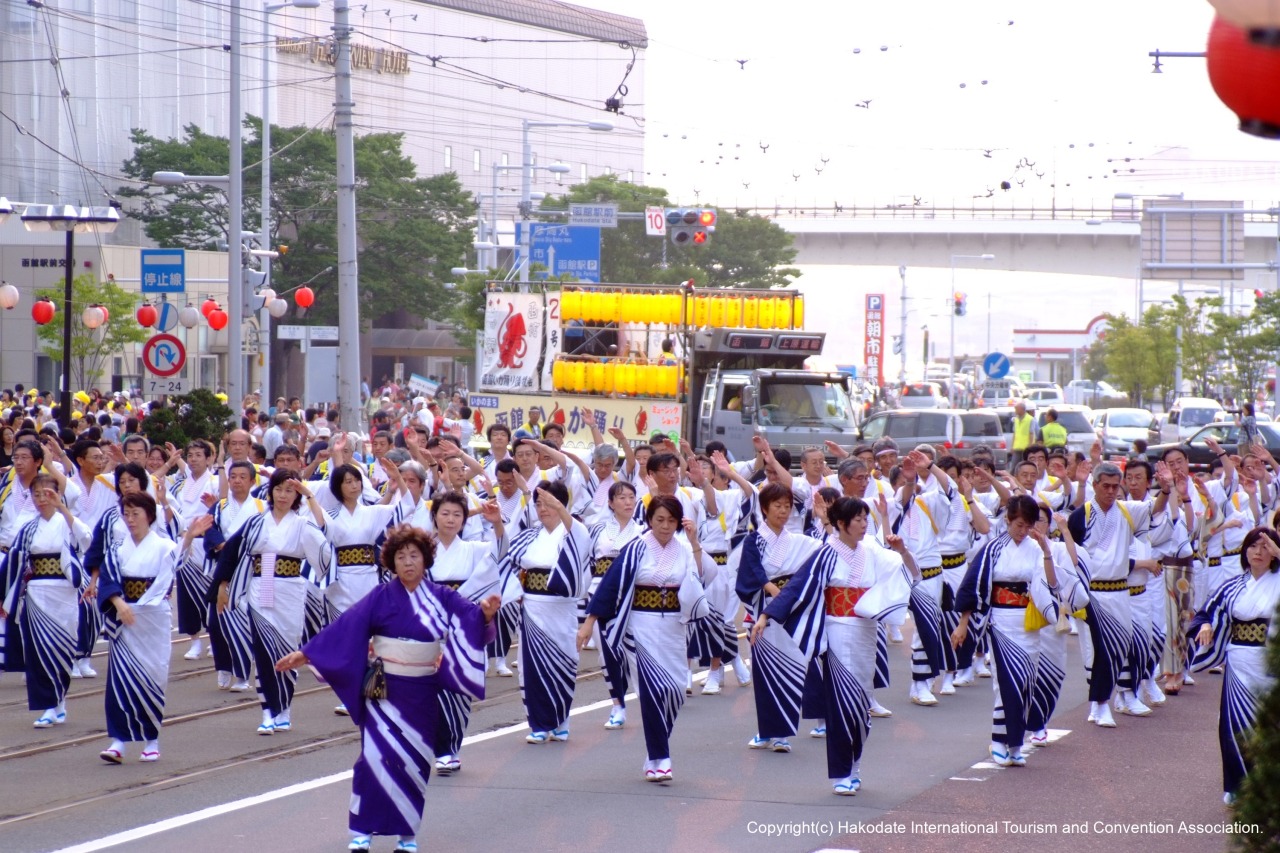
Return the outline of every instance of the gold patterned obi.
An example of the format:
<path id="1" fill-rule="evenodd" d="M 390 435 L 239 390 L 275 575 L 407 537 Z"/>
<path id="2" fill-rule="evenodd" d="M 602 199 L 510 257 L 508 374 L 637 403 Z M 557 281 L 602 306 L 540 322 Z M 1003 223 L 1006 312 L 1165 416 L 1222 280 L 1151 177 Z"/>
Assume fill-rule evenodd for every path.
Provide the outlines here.
<path id="1" fill-rule="evenodd" d="M 527 593 L 550 595 L 549 584 L 551 573 L 549 569 L 534 569 L 522 569 L 519 576 L 522 589 Z"/>
<path id="2" fill-rule="evenodd" d="M 67 579 L 62 567 L 61 557 L 60 553 L 43 553 L 41 554 L 32 554 L 30 558 L 30 570 L 29 579 Z"/>
<path id="3" fill-rule="evenodd" d="M 866 593 L 868 588 L 856 587 L 827 587 L 824 591 L 824 606 L 826 614 L 835 617 L 852 617 L 856 615 L 855 610 L 856 605 L 860 598 Z"/>
<path id="4" fill-rule="evenodd" d="M 598 578 L 603 577 L 611 566 L 615 558 L 611 557 L 600 557 L 595 560 L 592 569 L 592 576 Z"/>
<path id="5" fill-rule="evenodd" d="M 1128 592 L 1129 587 L 1127 580 L 1091 580 L 1089 584 L 1089 590 L 1096 592 Z"/>
<path id="6" fill-rule="evenodd" d="M 278 555 L 275 562 L 274 577 L 279 578 L 297 578 L 301 576 L 301 567 L 302 563 L 301 558 Z M 262 576 L 261 555 L 254 555 L 253 562 L 253 576 L 258 578 Z"/>
<path id="7" fill-rule="evenodd" d="M 665 587 L 642 585 L 636 584 L 632 605 L 633 611 L 655 613 L 677 613 L 681 610 L 678 596 L 679 588 L 673 586 Z"/>
<path id="8" fill-rule="evenodd" d="M 1233 621 L 1231 628 L 1231 643 L 1235 645 L 1260 647 L 1266 645 L 1270 619 L 1258 619 L 1247 621 Z"/>
<path id="9" fill-rule="evenodd" d="M 922 580 L 928 580 L 941 575 L 943 570 L 942 566 L 938 566 L 934 567 L 926 568 L 921 569 Z"/>
<path id="10" fill-rule="evenodd" d="M 131 604 L 136 602 L 143 597 L 143 596 L 155 581 L 155 577 L 127 577 L 122 579 L 122 584 L 123 596 L 126 602 Z"/>
<path id="11" fill-rule="evenodd" d="M 720 553 L 708 552 L 707 554 L 717 566 L 722 566 L 727 565 L 729 557 L 728 552 Z"/>
<path id="12" fill-rule="evenodd" d="M 1146 585 L 1129 586 L 1128 590 L 1130 596 L 1138 596 L 1144 594 L 1146 591 Z"/>
<path id="13" fill-rule="evenodd" d="M 453 580 L 433 580 L 433 582 L 441 586 L 444 586 L 456 591 L 462 586 L 463 581 Z"/>
<path id="14" fill-rule="evenodd" d="M 942 569 L 949 569 L 961 566 L 965 563 L 965 554 L 961 553 L 960 554 L 946 555 L 942 556 L 941 561 Z"/>
<path id="15" fill-rule="evenodd" d="M 373 565 L 375 561 L 375 554 L 373 545 L 367 544 L 359 544 L 343 546 L 336 548 L 337 562 L 338 567 L 363 566 Z"/>

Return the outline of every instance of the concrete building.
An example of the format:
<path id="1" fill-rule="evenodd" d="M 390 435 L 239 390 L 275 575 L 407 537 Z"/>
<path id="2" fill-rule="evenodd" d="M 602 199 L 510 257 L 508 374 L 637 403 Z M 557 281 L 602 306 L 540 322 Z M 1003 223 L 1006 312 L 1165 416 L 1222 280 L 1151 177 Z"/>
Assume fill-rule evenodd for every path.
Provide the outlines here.
<path id="1" fill-rule="evenodd" d="M 356 133 L 402 131 L 405 152 L 425 175 L 451 171 L 477 196 L 495 188 L 498 235 L 510 235 L 521 183 L 522 121 L 582 124 L 588 121 L 613 121 L 614 132 L 595 133 L 581 127 L 533 127 L 527 132 L 536 164 L 568 164 L 567 175 L 534 169 L 532 191 L 554 193 L 595 175 L 615 173 L 629 179 L 643 175 L 643 137 L 638 106 L 644 102 L 645 27 L 636 19 L 550 0 L 388 0 L 351 7 Z M 0 196 L 28 203 L 105 204 L 125 182 L 120 165 L 133 154 L 132 128 L 160 138 L 178 138 L 187 124 L 224 137 L 229 131 L 228 7 L 180 0 L 66 0 L 55 6 L 13 1 L 0 4 L 0 61 L 5 83 L 0 92 Z M 261 5 L 246 2 L 242 11 L 244 113 L 261 116 L 263 92 L 271 92 L 273 124 L 332 127 L 332 3 L 311 11 L 287 8 L 266 16 Z M 22 309 L 3 318 L 0 375 L 8 383 L 51 371 L 30 343 L 30 290 L 49 269 L 14 266 L 15 259 L 61 255 L 61 249 L 32 238 L 14 218 L 0 232 L 0 276 L 23 291 Z M 459 353 L 446 337 L 428 329 L 412 341 L 373 330 L 362 349 L 366 372 L 381 372 L 402 358 L 410 371 L 428 373 Z M 126 217 L 112 236 L 78 243 L 76 261 L 124 283 L 137 276 L 137 250 L 110 252 L 110 247 L 147 245 L 138 223 Z M 212 252 L 204 282 L 187 294 L 190 302 L 226 292 L 225 267 Z M 224 352 L 216 367 L 219 384 L 226 379 Z M 616 115 L 604 110 L 610 97 L 621 101 Z M 121 353 L 122 370 L 132 373 L 131 354 Z M 297 283 L 275 280 L 273 286 L 284 290 Z"/>

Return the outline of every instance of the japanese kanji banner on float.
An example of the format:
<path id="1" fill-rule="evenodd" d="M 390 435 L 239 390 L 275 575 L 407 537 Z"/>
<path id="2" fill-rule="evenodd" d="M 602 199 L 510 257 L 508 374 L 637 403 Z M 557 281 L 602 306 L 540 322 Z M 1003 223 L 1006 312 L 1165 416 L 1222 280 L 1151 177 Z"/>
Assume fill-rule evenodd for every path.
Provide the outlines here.
<path id="1" fill-rule="evenodd" d="M 546 294 L 545 318 L 546 330 L 545 338 L 546 340 L 541 379 L 541 389 L 548 391 L 554 390 L 552 374 L 553 364 L 557 355 L 563 352 L 563 348 L 561 320 L 561 291 L 551 291 Z"/>
<path id="2" fill-rule="evenodd" d="M 480 384 L 480 390 L 520 392 L 539 391 L 538 368 L 543 343 L 544 309 L 541 294 L 491 293 L 487 296 Z"/>
<path id="3" fill-rule="evenodd" d="M 864 346 L 864 362 L 866 373 L 866 378 L 878 387 L 883 385 L 884 311 L 884 294 L 867 294 L 866 299 Z"/>

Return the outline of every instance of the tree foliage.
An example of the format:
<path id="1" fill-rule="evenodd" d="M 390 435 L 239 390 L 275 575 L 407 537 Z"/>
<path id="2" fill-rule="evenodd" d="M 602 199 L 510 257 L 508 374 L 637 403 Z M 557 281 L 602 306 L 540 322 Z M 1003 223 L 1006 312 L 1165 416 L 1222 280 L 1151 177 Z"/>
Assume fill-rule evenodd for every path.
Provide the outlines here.
<path id="1" fill-rule="evenodd" d="M 601 245 L 602 281 L 638 284 L 672 284 L 692 278 L 698 286 L 760 289 L 789 286 L 801 273 L 790 266 L 797 254 L 790 234 L 766 218 L 740 211 L 718 210 L 716 230 L 704 246 L 676 246 L 667 238 L 647 237 L 643 221 L 619 221 L 617 229 L 603 229 Z M 665 189 L 627 182 L 614 175 L 601 175 L 572 187 L 564 197 L 544 200 L 543 208 L 561 209 L 571 202 L 614 202 L 622 212 L 642 212 L 646 206 L 672 207 Z"/>
<path id="2" fill-rule="evenodd" d="M 1175 387 L 1176 368 L 1181 354 L 1184 381 L 1197 395 L 1248 398 L 1260 387 L 1280 351 L 1280 294 L 1264 294 L 1249 312 L 1233 314 L 1222 313 L 1223 301 L 1218 297 L 1190 300 L 1176 295 L 1170 305 L 1150 305 L 1139 324 L 1125 315 L 1108 315 L 1108 333 L 1100 343 L 1107 375 L 1136 401 L 1142 398 L 1170 400 L 1182 390 Z"/>
<path id="3" fill-rule="evenodd" d="M 136 296 L 127 292 L 112 281 L 99 282 L 95 274 L 85 273 L 74 278 L 72 284 L 71 390 L 90 390 L 103 380 L 107 359 L 121 352 L 124 345 L 144 343 L 151 333 L 135 322 Z M 56 286 L 35 290 L 36 298 L 50 298 L 58 307 L 53 321 L 37 328 L 37 337 L 45 355 L 59 363 L 63 357 L 63 309 L 64 285 L 60 283 Z M 96 331 L 84 327 L 80 317 L 85 308 L 93 304 L 105 305 L 110 320 Z"/>
<path id="4" fill-rule="evenodd" d="M 381 133 L 358 137 L 355 144 L 361 321 L 364 328 L 391 311 L 424 318 L 450 315 L 456 300 L 443 285 L 452 280 L 450 269 L 463 261 L 472 241 L 473 201 L 452 172 L 421 178 L 412 160 L 401 152 L 403 134 Z M 279 294 L 310 280 L 318 298 L 307 319 L 330 324 L 337 322 L 337 244 L 336 137 L 332 132 L 303 127 L 272 128 L 272 245 L 287 244 L 290 251 L 275 261 L 271 285 Z M 147 235 L 161 245 L 200 248 L 226 235 L 226 199 L 221 188 L 191 186 L 123 188 L 120 195 L 138 198 L 137 217 L 144 222 Z M 209 135 L 190 125 L 179 140 L 161 140 L 137 129 L 133 132 L 134 156 L 123 164 L 126 175 L 145 180 L 155 171 L 181 171 L 191 174 L 226 174 L 229 163 L 228 139 Z M 253 231 L 259 220 L 260 166 L 245 169 L 245 228 Z M 244 123 L 250 132 L 245 141 L 246 162 L 257 163 L 261 146 L 261 120 L 251 117 Z"/>
<path id="5" fill-rule="evenodd" d="M 140 425 L 140 430 L 152 444 L 172 443 L 179 447 L 185 447 L 191 440 L 204 439 L 217 444 L 232 425 L 233 411 L 218 399 L 212 391 L 198 387 L 189 394 L 172 397 L 170 406 L 154 407 Z"/>

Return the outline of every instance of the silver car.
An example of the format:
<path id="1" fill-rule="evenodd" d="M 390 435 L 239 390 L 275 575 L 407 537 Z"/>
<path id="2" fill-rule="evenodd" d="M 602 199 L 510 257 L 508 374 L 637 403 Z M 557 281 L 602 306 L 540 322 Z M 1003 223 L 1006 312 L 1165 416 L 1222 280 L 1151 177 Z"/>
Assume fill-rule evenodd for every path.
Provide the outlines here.
<path id="1" fill-rule="evenodd" d="M 913 409 L 932 409 L 947 408 L 949 404 L 938 383 L 929 382 L 909 383 L 903 388 L 899 403 L 902 408 Z"/>
<path id="2" fill-rule="evenodd" d="M 1098 437 L 1102 440 L 1104 455 L 1127 454 L 1132 450 L 1133 442 L 1139 439 L 1149 442 L 1152 432 L 1159 433 L 1155 417 L 1147 410 L 1136 408 L 1115 408 L 1098 411 L 1095 425 Z"/>

